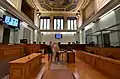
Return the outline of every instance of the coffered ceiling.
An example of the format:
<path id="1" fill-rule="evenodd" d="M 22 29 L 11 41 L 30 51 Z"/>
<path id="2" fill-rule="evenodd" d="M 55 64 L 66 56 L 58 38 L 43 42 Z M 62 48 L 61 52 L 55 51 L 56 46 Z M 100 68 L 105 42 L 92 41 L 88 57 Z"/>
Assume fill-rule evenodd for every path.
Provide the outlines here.
<path id="1" fill-rule="evenodd" d="M 75 13 L 79 10 L 85 7 L 90 0 L 27 0 L 28 2 L 32 4 L 32 6 L 33 6 L 38 9 L 40 9 L 38 10 L 42 13 L 47 13 L 45 12 L 50 13 L 59 13 L 57 12 L 62 13 L 67 13 L 71 12 Z"/>
<path id="2" fill-rule="evenodd" d="M 75 9 L 75 8 L 77 5 L 79 0 L 39 0 L 39 2 L 42 8 L 43 8 L 48 11 L 69 11 Z"/>

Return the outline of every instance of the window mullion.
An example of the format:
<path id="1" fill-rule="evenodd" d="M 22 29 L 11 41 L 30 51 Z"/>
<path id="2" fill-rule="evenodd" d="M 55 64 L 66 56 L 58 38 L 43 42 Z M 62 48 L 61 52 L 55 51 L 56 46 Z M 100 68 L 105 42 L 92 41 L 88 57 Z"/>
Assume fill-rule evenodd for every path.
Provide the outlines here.
<path id="1" fill-rule="evenodd" d="M 44 31 L 44 18 L 43 20 L 43 27 L 42 25 Z"/>
<path id="2" fill-rule="evenodd" d="M 61 27 L 61 18 L 60 21 L 60 30 L 62 30 Z"/>
<path id="3" fill-rule="evenodd" d="M 74 29 L 74 20 L 72 20 L 73 22 L 72 27 L 73 25 L 73 31 Z"/>
<path id="4" fill-rule="evenodd" d="M 70 30 L 72 30 L 71 27 L 71 19 L 70 22 Z"/>
<path id="5" fill-rule="evenodd" d="M 46 21 L 46 29 L 44 30 L 47 30 L 47 18 Z"/>

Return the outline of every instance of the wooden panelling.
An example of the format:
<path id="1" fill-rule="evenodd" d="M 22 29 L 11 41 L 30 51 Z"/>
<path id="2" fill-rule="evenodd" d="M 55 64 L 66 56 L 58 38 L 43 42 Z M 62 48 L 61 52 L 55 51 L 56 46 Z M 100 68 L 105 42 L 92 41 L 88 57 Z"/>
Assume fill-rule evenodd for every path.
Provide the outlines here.
<path id="1" fill-rule="evenodd" d="M 87 45 L 86 50 L 86 51 L 92 53 L 106 57 L 109 57 L 115 59 L 120 60 L 120 51 L 119 53 L 120 49 L 120 48 L 107 48 L 93 47 L 88 46 L 90 47 L 88 47 Z"/>
<path id="2" fill-rule="evenodd" d="M 0 60 L 4 60 L 9 61 L 20 57 L 24 56 L 24 47 L 20 46 L 10 45 L 0 45 Z"/>
<path id="3" fill-rule="evenodd" d="M 27 55 L 32 54 L 30 53 L 34 53 L 40 51 L 40 45 L 38 44 L 26 44 L 28 45 L 24 45 L 25 53 Z"/>
<path id="4" fill-rule="evenodd" d="M 40 45 L 38 44 L 27 44 L 25 45 L 0 45 L 0 60 L 7 60 L 8 61 L 16 59 L 26 55 L 28 55 L 32 53 L 34 53 L 40 51 Z"/>
<path id="5" fill-rule="evenodd" d="M 96 68 L 98 68 L 98 69 L 107 73 L 115 77 L 115 79 L 119 79 L 120 77 L 119 72 L 120 74 L 120 61 L 118 60 L 113 59 L 105 57 L 98 55 L 91 54 L 86 52 L 80 51 L 78 52 L 77 50 L 76 56 L 80 59 L 93 66 Z M 81 57 L 82 56 L 84 57 Z"/>
<path id="6" fill-rule="evenodd" d="M 30 55 L 29 55 L 19 59 L 9 62 L 10 66 L 10 79 L 28 79 L 28 75 L 29 77 L 33 72 L 34 74 L 34 70 L 35 70 L 41 65 L 41 61 L 42 57 L 41 59 L 41 54 L 37 54 L 35 53 Z"/>

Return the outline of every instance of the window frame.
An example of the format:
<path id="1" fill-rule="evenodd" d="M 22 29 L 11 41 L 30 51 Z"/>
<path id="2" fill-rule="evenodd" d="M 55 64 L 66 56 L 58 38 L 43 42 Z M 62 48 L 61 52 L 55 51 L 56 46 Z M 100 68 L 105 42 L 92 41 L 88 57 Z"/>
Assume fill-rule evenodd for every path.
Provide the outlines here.
<path id="1" fill-rule="evenodd" d="M 67 30 L 77 30 L 78 26 L 77 25 L 77 18 L 75 17 L 68 17 L 67 20 Z M 76 26 L 75 24 L 76 21 Z"/>
<path id="2" fill-rule="evenodd" d="M 64 30 L 64 17 L 54 17 L 53 22 L 53 26 L 54 24 L 53 29 L 55 30 Z M 59 19 L 60 21 L 60 25 L 58 25 L 60 27 L 57 27 L 57 22 Z M 55 21 L 56 21 L 56 22 L 55 23 Z M 59 29 L 59 28 L 60 28 L 61 29 Z"/>
<path id="3" fill-rule="evenodd" d="M 40 21 L 40 25 L 39 29 L 42 30 L 50 30 L 50 17 L 41 17 L 39 23 Z M 43 23 L 41 23 L 41 20 L 43 20 Z M 48 21 L 49 19 L 49 23 Z M 46 24 L 45 22 L 46 20 Z M 44 23 L 45 23 L 45 24 L 44 25 Z M 41 25 L 42 25 L 42 26 L 41 27 Z"/>

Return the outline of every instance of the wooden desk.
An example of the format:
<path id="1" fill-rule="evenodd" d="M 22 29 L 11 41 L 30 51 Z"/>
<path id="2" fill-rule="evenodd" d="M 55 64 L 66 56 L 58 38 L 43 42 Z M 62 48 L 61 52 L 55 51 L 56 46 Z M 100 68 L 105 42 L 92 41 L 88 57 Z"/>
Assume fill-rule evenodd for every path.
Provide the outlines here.
<path id="1" fill-rule="evenodd" d="M 40 67 L 41 59 L 42 59 L 41 56 L 43 55 L 39 54 L 34 53 L 34 54 L 29 55 L 19 59 L 9 62 L 10 66 L 10 79 L 27 79 L 28 77 L 29 76 L 33 74 L 31 73 L 35 73 L 33 71 L 38 68 L 39 65 Z"/>

